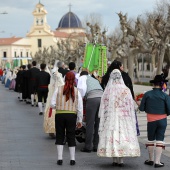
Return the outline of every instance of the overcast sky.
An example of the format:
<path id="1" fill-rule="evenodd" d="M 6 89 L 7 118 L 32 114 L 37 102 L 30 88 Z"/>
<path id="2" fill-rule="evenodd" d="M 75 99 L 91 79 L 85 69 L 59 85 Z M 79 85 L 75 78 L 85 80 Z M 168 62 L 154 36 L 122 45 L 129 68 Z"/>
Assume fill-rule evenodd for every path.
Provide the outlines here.
<path id="1" fill-rule="evenodd" d="M 82 20 L 91 13 L 101 14 L 103 23 L 107 28 L 108 26 L 109 31 L 113 30 L 119 23 L 119 19 L 116 13 L 120 12 L 120 11 L 124 13 L 128 13 L 128 17 L 136 17 L 146 11 L 152 11 L 154 8 L 157 0 L 40 0 L 40 1 L 44 6 L 48 13 L 47 16 L 47 21 L 51 28 L 51 30 L 55 30 L 58 26 L 59 20 L 60 22 L 61 17 L 69 11 L 69 4 L 72 3 L 71 11 L 73 12 Z M 35 8 L 35 6 L 39 1 L 39 0 L 0 0 L 0 13 L 5 11 L 9 14 L 3 15 L 5 14 L 0 14 L 0 38 L 5 37 L 17 36 L 18 37 L 25 37 L 27 32 L 28 32 L 33 24 L 33 17 L 32 13 Z"/>

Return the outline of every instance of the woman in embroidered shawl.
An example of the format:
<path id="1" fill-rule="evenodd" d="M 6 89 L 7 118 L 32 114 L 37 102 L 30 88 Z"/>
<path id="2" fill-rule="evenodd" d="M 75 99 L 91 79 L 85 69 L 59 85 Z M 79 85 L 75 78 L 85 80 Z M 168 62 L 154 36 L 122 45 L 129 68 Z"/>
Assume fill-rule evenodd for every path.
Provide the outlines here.
<path id="1" fill-rule="evenodd" d="M 113 165 L 123 166 L 123 157 L 140 157 L 140 149 L 137 137 L 136 128 L 136 123 L 134 109 L 134 102 L 130 91 L 128 87 L 124 83 L 121 73 L 118 69 L 115 69 L 111 72 L 110 77 L 102 97 L 99 112 L 100 121 L 99 130 L 99 143 L 98 148 L 97 155 L 101 157 L 113 157 Z"/>

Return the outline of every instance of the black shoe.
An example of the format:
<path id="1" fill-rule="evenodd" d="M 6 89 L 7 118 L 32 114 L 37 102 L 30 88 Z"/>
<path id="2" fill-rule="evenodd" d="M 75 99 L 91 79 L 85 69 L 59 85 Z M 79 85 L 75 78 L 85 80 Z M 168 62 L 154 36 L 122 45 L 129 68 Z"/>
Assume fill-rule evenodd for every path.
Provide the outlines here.
<path id="1" fill-rule="evenodd" d="M 26 104 L 30 104 L 32 103 L 27 101 Z"/>
<path id="2" fill-rule="evenodd" d="M 119 163 L 121 164 L 118 164 L 119 167 L 124 167 L 124 163 Z"/>
<path id="3" fill-rule="evenodd" d="M 84 152 L 90 153 L 92 151 L 85 148 L 83 148 L 79 151 Z"/>
<path id="4" fill-rule="evenodd" d="M 159 163 L 161 164 L 155 164 L 154 167 L 157 168 L 164 167 L 164 163 Z"/>
<path id="5" fill-rule="evenodd" d="M 75 160 L 70 160 L 70 165 L 75 165 L 76 164 Z"/>
<path id="6" fill-rule="evenodd" d="M 118 166 L 118 163 L 114 162 L 113 161 L 112 166 Z"/>
<path id="7" fill-rule="evenodd" d="M 147 165 L 153 166 L 154 162 L 152 161 L 147 160 L 143 163 Z"/>
<path id="8" fill-rule="evenodd" d="M 31 104 L 32 107 L 35 107 L 33 106 L 35 105 Z"/>
<path id="9" fill-rule="evenodd" d="M 36 107 L 38 107 L 38 104 L 36 104 Z"/>
<path id="10" fill-rule="evenodd" d="M 19 100 L 21 102 L 24 100 Z"/>
<path id="11" fill-rule="evenodd" d="M 58 160 L 57 163 L 58 165 L 62 165 L 63 161 L 64 160 Z"/>
<path id="12" fill-rule="evenodd" d="M 43 115 L 43 112 L 40 112 L 39 115 Z"/>
<path id="13" fill-rule="evenodd" d="M 97 149 L 93 148 L 93 152 L 97 152 Z"/>

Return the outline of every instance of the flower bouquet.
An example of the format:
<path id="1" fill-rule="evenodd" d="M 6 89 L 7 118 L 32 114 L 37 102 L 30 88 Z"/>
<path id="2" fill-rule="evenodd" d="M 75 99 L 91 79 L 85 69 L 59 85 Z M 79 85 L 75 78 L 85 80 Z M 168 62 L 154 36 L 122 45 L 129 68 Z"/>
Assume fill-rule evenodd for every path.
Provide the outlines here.
<path id="1" fill-rule="evenodd" d="M 141 93 L 137 95 L 136 95 L 135 99 L 137 100 L 135 101 L 141 101 L 144 95 L 145 94 Z"/>

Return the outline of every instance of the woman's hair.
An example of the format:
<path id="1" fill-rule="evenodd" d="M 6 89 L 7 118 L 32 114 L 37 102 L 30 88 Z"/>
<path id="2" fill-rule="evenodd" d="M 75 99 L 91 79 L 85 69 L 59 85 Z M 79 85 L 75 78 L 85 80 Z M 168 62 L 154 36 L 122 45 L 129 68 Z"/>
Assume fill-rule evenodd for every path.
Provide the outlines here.
<path id="1" fill-rule="evenodd" d="M 111 72 L 115 69 L 119 69 L 121 72 L 120 68 L 122 65 L 122 63 L 120 61 L 116 60 L 114 60 L 108 68 L 106 73 L 102 78 L 101 85 L 103 88 L 103 90 L 106 86 L 110 76 Z"/>
<path id="2" fill-rule="evenodd" d="M 86 71 L 82 71 L 80 74 L 80 76 L 87 75 L 88 75 L 88 72 Z"/>
<path id="3" fill-rule="evenodd" d="M 63 91 L 63 95 L 66 95 L 66 103 L 69 99 L 70 97 L 70 95 L 74 103 L 75 97 L 74 86 L 75 80 L 75 76 L 73 72 L 69 71 L 70 72 L 66 73 L 65 78 L 65 83 Z"/>
<path id="4" fill-rule="evenodd" d="M 120 61 L 116 60 L 114 60 L 108 68 L 107 72 L 105 73 L 107 74 L 111 75 L 109 74 L 115 69 L 119 69 L 120 70 L 121 65 L 122 67 L 122 63 Z"/>
<path id="5" fill-rule="evenodd" d="M 152 84 L 154 84 L 154 86 L 160 86 L 161 88 L 162 84 L 161 82 L 156 82 Z"/>

